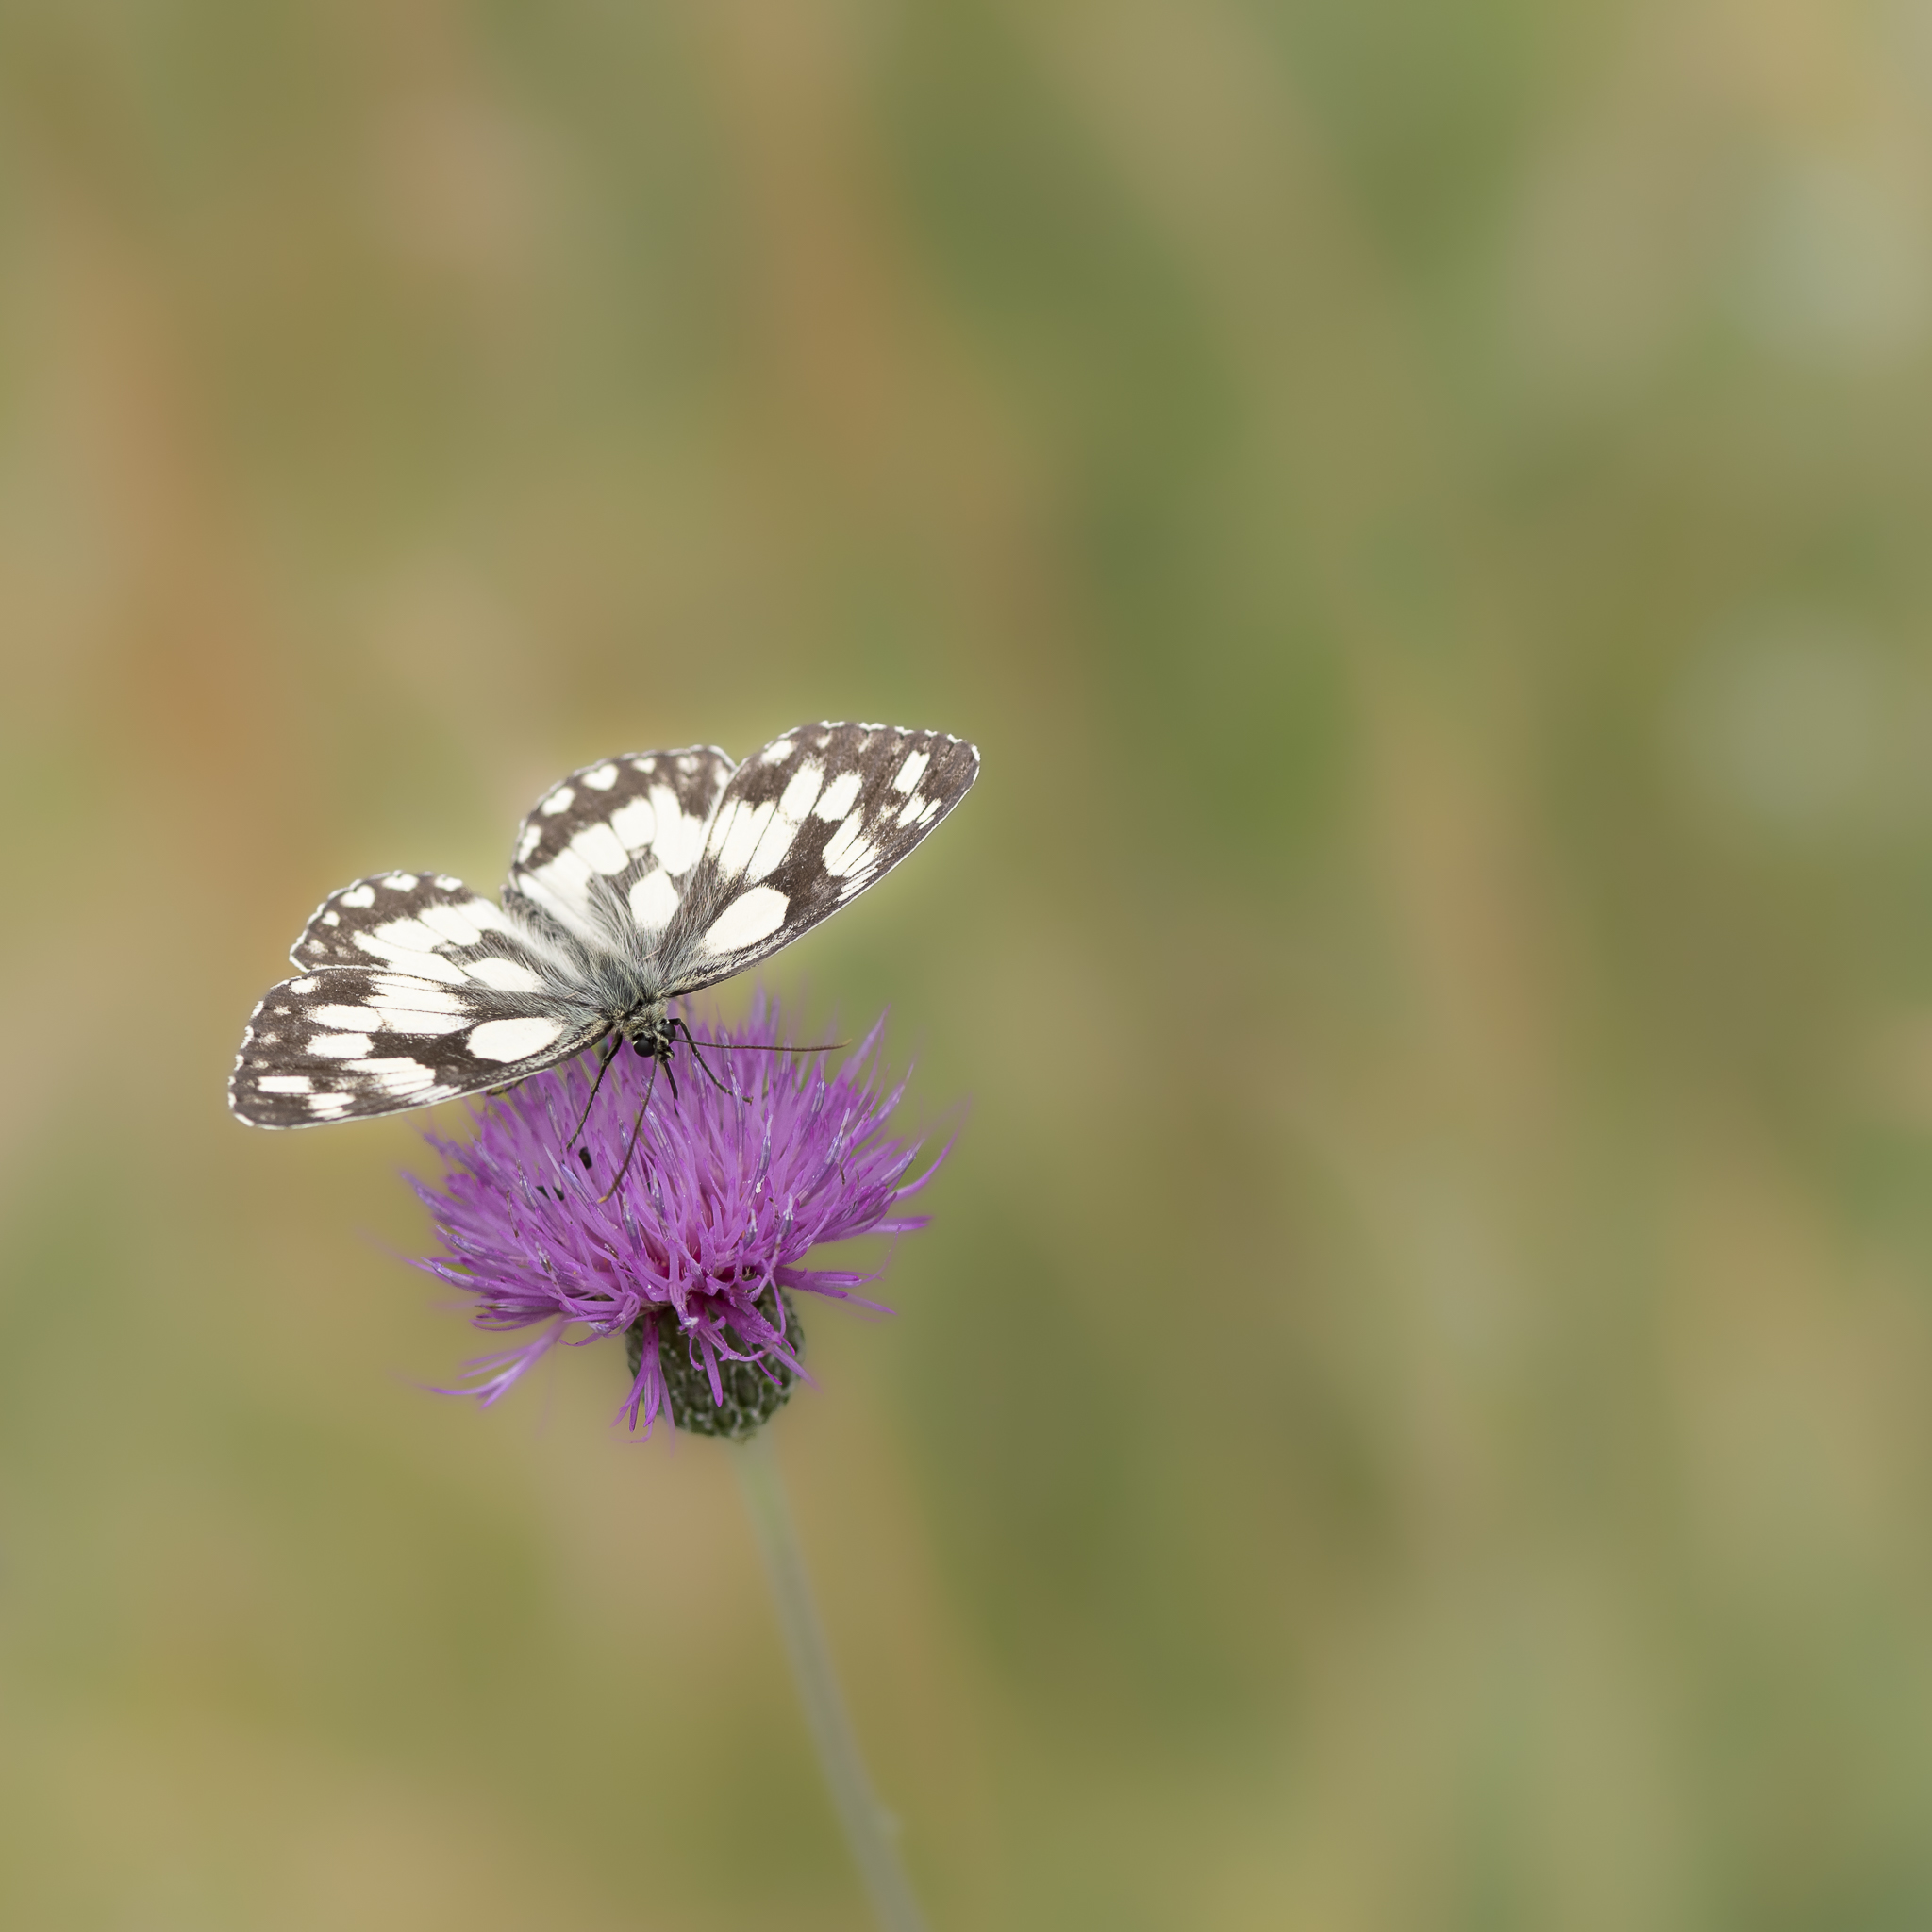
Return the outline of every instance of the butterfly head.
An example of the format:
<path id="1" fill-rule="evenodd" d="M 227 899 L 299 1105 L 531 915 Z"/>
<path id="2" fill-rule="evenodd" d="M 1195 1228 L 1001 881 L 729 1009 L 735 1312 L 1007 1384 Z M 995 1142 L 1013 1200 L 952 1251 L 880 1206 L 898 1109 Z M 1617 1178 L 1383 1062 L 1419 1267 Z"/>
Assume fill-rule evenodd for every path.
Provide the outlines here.
<path id="1" fill-rule="evenodd" d="M 668 1014 L 666 1002 L 660 998 L 632 1008 L 617 1019 L 613 1028 L 641 1058 L 667 1061 L 677 1034 L 676 1024 Z"/>

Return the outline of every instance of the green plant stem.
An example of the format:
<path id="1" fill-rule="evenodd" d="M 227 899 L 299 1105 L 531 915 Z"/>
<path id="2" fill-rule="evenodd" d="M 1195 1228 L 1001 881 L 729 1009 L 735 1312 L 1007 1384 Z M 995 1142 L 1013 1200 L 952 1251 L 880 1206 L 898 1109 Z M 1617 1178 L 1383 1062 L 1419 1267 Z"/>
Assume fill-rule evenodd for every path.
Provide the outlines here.
<path id="1" fill-rule="evenodd" d="M 871 1787 L 839 1686 L 810 1587 L 768 1429 L 762 1429 L 736 1448 L 733 1457 L 772 1591 L 787 1652 L 825 1779 L 880 1926 L 887 1932 L 924 1932 L 924 1922 L 898 1852 L 895 1823 L 881 1807 Z"/>

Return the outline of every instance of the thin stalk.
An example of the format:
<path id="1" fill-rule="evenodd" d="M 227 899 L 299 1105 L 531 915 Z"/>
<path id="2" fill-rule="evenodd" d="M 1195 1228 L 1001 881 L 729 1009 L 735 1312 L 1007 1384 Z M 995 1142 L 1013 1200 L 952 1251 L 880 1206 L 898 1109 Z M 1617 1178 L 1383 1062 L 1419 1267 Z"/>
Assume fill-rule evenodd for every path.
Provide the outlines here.
<path id="1" fill-rule="evenodd" d="M 786 1649 L 823 1771 L 874 1910 L 884 1932 L 924 1932 L 925 1924 L 897 1849 L 895 1823 L 881 1807 L 871 1787 L 834 1671 L 768 1431 L 760 1430 L 737 1448 L 733 1457 L 776 1609 Z"/>

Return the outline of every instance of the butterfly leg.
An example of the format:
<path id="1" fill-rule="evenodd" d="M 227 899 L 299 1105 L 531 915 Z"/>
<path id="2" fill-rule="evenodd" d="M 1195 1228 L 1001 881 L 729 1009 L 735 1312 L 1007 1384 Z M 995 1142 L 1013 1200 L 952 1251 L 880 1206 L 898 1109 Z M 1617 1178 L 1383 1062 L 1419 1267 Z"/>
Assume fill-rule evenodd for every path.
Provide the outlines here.
<path id="1" fill-rule="evenodd" d="M 598 1070 L 580 1117 L 564 1149 L 566 1153 L 575 1145 L 583 1132 L 590 1112 L 609 1065 L 623 1042 L 623 1035 L 612 1032 L 601 1057 Z"/>
<path id="2" fill-rule="evenodd" d="M 623 1161 L 609 1187 L 597 1199 L 599 1205 L 608 1201 L 616 1192 L 625 1178 L 636 1151 L 645 1115 L 653 1091 L 660 1062 L 654 1056 L 651 1074 L 647 1082 L 645 1094 L 635 1118 Z"/>
<path id="3" fill-rule="evenodd" d="M 713 1071 L 704 1058 L 687 1023 L 680 1017 L 673 1017 L 668 1027 L 675 1033 L 680 1033 L 693 1059 L 714 1087 L 741 1102 L 746 1100 L 747 1096 L 734 1088 L 725 1085 Z"/>

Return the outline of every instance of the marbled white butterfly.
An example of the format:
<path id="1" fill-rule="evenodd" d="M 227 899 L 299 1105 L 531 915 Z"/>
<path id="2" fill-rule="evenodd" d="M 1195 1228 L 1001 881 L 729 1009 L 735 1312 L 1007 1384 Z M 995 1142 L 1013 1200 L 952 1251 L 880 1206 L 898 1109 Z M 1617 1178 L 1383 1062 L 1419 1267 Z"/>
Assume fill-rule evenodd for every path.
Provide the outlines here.
<path id="1" fill-rule="evenodd" d="M 793 941 L 896 866 L 962 798 L 978 774 L 976 748 L 952 736 L 874 724 L 820 723 L 787 731 L 738 768 L 715 746 L 618 756 L 576 771 L 543 794 L 523 824 L 500 907 L 448 875 L 395 872 L 362 879 L 325 900 L 290 953 L 300 974 L 273 988 L 254 1011 L 229 1084 L 230 1105 L 242 1121 L 264 1127 L 295 1127 L 404 1109 L 510 1084 L 601 1043 L 667 1061 L 683 1022 L 667 1014 L 667 1002 L 727 978 Z"/>

